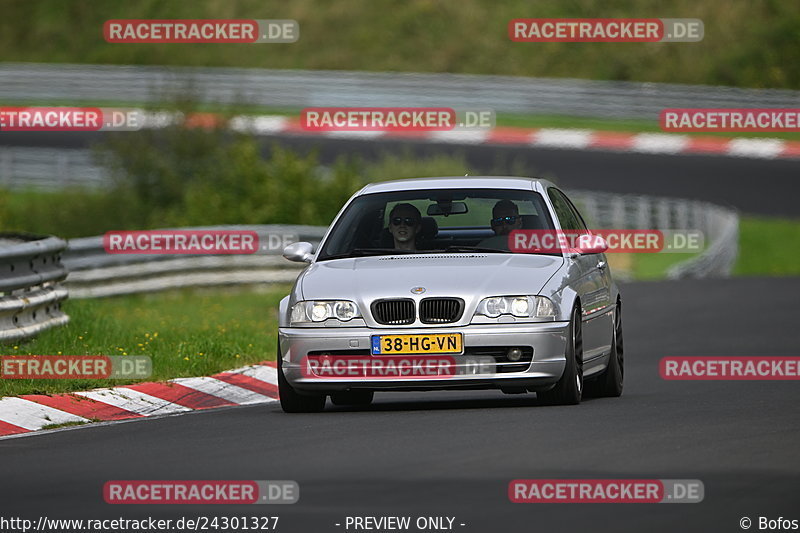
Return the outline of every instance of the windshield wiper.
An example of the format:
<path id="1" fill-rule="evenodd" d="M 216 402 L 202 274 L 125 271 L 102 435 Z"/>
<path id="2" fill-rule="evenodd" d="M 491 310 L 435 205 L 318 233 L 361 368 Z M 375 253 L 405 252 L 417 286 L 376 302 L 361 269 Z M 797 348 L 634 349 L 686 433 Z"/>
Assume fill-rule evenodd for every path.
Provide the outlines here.
<path id="1" fill-rule="evenodd" d="M 455 245 L 447 247 L 442 251 L 446 252 L 473 252 L 496 253 L 512 253 L 508 250 L 502 250 L 494 248 L 490 248 L 474 246 L 466 246 Z"/>

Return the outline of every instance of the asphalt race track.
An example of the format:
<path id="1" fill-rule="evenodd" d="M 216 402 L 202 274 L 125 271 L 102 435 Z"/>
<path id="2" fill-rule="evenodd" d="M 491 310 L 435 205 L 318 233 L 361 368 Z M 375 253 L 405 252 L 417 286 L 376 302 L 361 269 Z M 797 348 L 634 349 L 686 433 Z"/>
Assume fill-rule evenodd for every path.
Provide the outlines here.
<path id="1" fill-rule="evenodd" d="M 626 390 L 621 399 L 594 399 L 574 407 L 538 407 L 535 395 L 505 396 L 500 393 L 388 393 L 376 395 L 376 404 L 365 410 L 331 409 L 322 414 L 284 415 L 275 404 L 60 431 L 0 441 L 0 506 L 3 516 L 91 518 L 262 515 L 280 515 L 278 531 L 343 532 L 345 516 L 456 516 L 456 531 L 492 532 L 577 531 L 741 531 L 738 520 L 747 515 L 757 524 L 758 516 L 800 518 L 799 382 L 720 382 L 662 381 L 657 367 L 661 356 L 728 355 L 797 356 L 800 334 L 795 321 L 800 278 L 679 281 L 629 284 L 623 286 L 626 345 Z M 111 506 L 102 501 L 102 483 L 115 479 L 292 479 L 300 483 L 300 502 L 289 506 Z M 517 478 L 622 478 L 701 479 L 705 485 L 705 501 L 694 504 L 511 504 L 507 497 L 508 481 Z"/>
<path id="2" fill-rule="evenodd" d="M 529 175 L 551 179 L 565 188 L 692 198 L 735 207 L 744 213 L 777 216 L 800 217 L 800 200 L 797 196 L 797 180 L 800 173 L 800 159 L 765 159 L 730 157 L 715 155 L 671 155 L 494 145 L 457 145 L 404 140 L 360 140 L 281 135 L 260 137 L 266 151 L 275 143 L 306 151 L 317 150 L 323 162 L 330 163 L 340 156 L 359 154 L 371 159 L 383 153 L 409 153 L 419 156 L 446 153 L 464 154 L 471 174 Z M 20 146 L 62 148 L 84 148 L 101 141 L 105 133 L 12 133 L 0 135 L 0 146 Z"/>

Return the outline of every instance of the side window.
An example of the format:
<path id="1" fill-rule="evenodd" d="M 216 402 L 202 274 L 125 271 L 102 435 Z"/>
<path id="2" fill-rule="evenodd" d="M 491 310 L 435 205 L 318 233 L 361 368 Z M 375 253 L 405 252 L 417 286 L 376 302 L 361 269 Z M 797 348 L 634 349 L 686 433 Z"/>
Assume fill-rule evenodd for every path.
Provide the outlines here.
<path id="1" fill-rule="evenodd" d="M 556 215 L 563 230 L 580 230 L 584 228 L 578 216 L 569 203 L 566 197 L 558 190 L 552 187 L 548 189 L 548 194 L 553 204 Z"/>
<path id="2" fill-rule="evenodd" d="M 577 220 L 579 224 L 578 229 L 584 230 L 588 230 L 587 226 L 582 216 L 577 209 L 570 199 L 565 195 L 559 191 L 559 193 L 563 196 Z"/>

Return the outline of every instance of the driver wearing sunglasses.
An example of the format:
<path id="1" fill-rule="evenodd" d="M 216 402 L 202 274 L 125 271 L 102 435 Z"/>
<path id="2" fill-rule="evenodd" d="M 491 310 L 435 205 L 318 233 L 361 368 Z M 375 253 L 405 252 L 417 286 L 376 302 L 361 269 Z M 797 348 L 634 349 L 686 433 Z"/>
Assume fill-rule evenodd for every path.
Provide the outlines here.
<path id="1" fill-rule="evenodd" d="M 522 219 L 520 215 L 518 206 L 510 200 L 504 199 L 498 201 L 493 207 L 492 212 L 491 227 L 495 234 L 495 236 L 485 239 L 479 244 L 480 247 L 493 248 L 500 250 L 509 250 L 509 234 L 514 230 L 522 229 Z"/>
<path id="2" fill-rule="evenodd" d="M 404 250 L 416 250 L 416 238 L 419 232 L 421 223 L 421 213 L 416 207 L 408 203 L 399 203 L 391 211 L 389 217 L 389 231 L 392 235 L 394 239 L 394 248 Z"/>

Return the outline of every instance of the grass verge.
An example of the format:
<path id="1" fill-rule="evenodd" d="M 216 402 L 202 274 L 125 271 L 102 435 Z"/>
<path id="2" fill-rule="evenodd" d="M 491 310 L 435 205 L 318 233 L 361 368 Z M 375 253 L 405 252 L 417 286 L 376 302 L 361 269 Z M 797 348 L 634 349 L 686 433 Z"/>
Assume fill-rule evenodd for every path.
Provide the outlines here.
<path id="1" fill-rule="evenodd" d="M 204 376 L 274 358 L 277 328 L 277 308 L 279 300 L 288 293 L 290 287 L 281 284 L 259 292 L 244 289 L 220 290 L 184 290 L 92 300 L 67 301 L 63 309 L 72 318 L 68 326 L 47 331 L 25 344 L 0 346 L 0 355 L 143 355 L 152 357 L 153 375 L 145 381 L 156 381 L 179 377 Z M 1 379 L 0 396 L 13 396 L 25 394 L 48 394 L 122 385 L 137 381 L 115 380 L 15 380 Z"/>
<path id="2" fill-rule="evenodd" d="M 735 275 L 748 276 L 752 275 L 767 276 L 800 276 L 800 260 L 798 260 L 798 251 L 800 251 L 800 219 L 787 219 L 745 216 L 740 220 L 739 257 L 734 270 Z"/>
<path id="3" fill-rule="evenodd" d="M 743 216 L 739 224 L 739 255 L 733 270 L 733 276 L 800 276 L 800 262 L 797 255 L 800 248 L 800 219 L 795 219 Z M 655 280 L 664 278 L 668 269 L 678 263 L 691 259 L 695 254 L 658 253 L 654 254 L 631 254 L 625 266 L 635 280 Z"/>
<path id="4" fill-rule="evenodd" d="M 11 61 L 313 69 L 469 73 L 741 86 L 746 87 L 800 88 L 800 49 L 797 45 L 797 29 L 800 24 L 800 3 L 778 0 L 758 2 L 674 0 L 601 1 L 523 0 L 398 1 L 342 0 L 335 2 L 304 0 L 173 1 L 141 0 L 126 2 L 107 0 L 84 2 L 5 0 L 0 21 L 0 60 Z M 642 18 L 675 16 L 703 19 L 705 32 L 701 43 L 517 43 L 510 39 L 506 30 L 511 19 L 525 17 L 581 18 L 612 17 Z M 110 19 L 295 19 L 300 25 L 300 40 L 286 44 L 111 44 L 102 39 L 103 23 Z"/>
<path id="5" fill-rule="evenodd" d="M 669 268 L 677 264 L 691 259 L 700 254 L 678 253 L 638 253 L 633 255 L 632 261 L 632 277 L 636 280 L 653 280 L 664 279 Z"/>
<path id="6" fill-rule="evenodd" d="M 77 421 L 69 422 L 54 424 L 49 424 L 42 427 L 41 430 L 46 430 L 59 429 L 67 427 L 79 426 L 87 424 L 91 422 L 95 422 L 98 420 L 92 420 L 90 421 Z"/>

